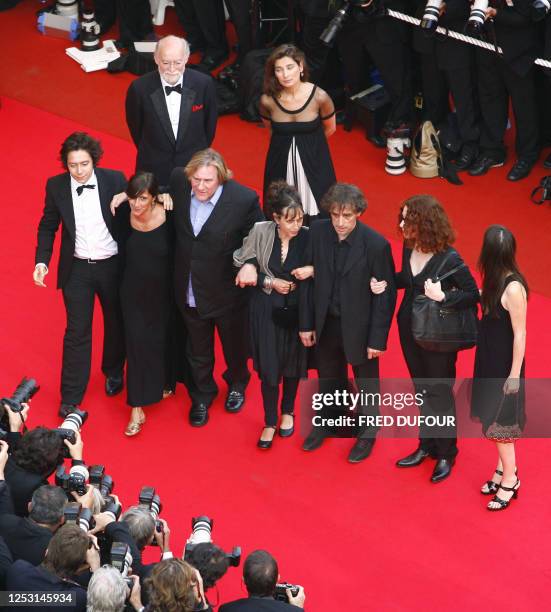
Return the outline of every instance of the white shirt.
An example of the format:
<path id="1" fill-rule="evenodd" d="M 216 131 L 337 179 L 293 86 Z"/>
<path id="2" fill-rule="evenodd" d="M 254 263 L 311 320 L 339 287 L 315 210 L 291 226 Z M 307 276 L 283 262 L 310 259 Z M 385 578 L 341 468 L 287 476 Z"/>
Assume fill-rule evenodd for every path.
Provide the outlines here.
<path id="1" fill-rule="evenodd" d="M 86 184 L 95 186 L 94 190 L 84 188 L 79 196 L 76 189 L 81 185 L 71 177 L 71 192 L 74 212 L 76 233 L 75 238 L 75 257 L 82 259 L 91 259 L 98 260 L 110 258 L 118 253 L 118 248 L 105 223 L 101 208 L 97 179 L 94 172 Z"/>
<path id="2" fill-rule="evenodd" d="M 174 85 L 170 85 L 161 77 L 162 90 L 164 94 L 168 112 L 175 139 L 177 139 L 181 100 L 182 96 L 176 92 L 171 92 L 168 96 L 164 86 L 174 87 L 178 85 L 182 86 L 183 78 L 183 73 Z"/>

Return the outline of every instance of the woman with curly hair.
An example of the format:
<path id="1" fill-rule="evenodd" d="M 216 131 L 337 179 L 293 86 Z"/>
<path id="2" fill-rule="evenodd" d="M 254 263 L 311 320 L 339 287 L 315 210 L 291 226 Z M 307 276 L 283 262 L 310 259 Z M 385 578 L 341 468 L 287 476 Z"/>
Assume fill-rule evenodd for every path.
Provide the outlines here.
<path id="1" fill-rule="evenodd" d="M 146 608 L 147 612 L 193 612 L 199 610 L 212 610 L 205 598 L 202 580 L 199 572 L 186 562 L 177 558 L 171 558 L 160 562 L 155 565 L 149 577 L 145 580 L 144 585 L 147 590 L 149 603 Z"/>
<path id="2" fill-rule="evenodd" d="M 412 331 L 412 309 L 415 298 L 421 294 L 454 309 L 465 309 L 475 307 L 479 299 L 478 287 L 466 265 L 441 282 L 432 280 L 462 265 L 463 261 L 459 255 L 451 246 L 456 238 L 446 213 L 440 203 L 431 195 L 416 195 L 407 199 L 400 208 L 399 227 L 404 239 L 401 271 L 396 276 L 396 286 L 405 290 L 397 318 L 401 347 L 417 393 L 422 393 L 423 400 L 418 407 L 422 416 L 437 415 L 455 416 L 455 405 L 453 386 L 456 374 L 457 352 L 438 352 L 425 349 L 415 342 Z M 458 451 L 455 426 L 438 427 L 438 438 L 433 435 L 435 428 L 421 425 L 419 446 L 415 451 L 397 462 L 397 466 L 405 468 L 419 465 L 429 456 L 437 460 L 431 478 L 432 483 L 440 482 L 450 474 Z M 379 287 L 372 284 L 372 289 L 377 292 Z"/>

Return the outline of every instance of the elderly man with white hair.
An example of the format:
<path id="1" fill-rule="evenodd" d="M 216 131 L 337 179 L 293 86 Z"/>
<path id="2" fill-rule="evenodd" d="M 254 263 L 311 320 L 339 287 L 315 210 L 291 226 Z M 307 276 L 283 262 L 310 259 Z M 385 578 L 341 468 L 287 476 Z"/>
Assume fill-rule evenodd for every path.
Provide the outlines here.
<path id="1" fill-rule="evenodd" d="M 132 589 L 126 584 L 125 580 L 119 571 L 113 567 L 105 564 L 94 572 L 88 586 L 87 593 L 87 603 L 86 612 L 123 612 L 127 599 L 136 612 L 141 612 L 144 608 L 141 601 L 141 592 L 139 579 L 136 575 L 129 578 L 133 581 Z"/>
<path id="2" fill-rule="evenodd" d="M 136 170 L 152 171 L 161 186 L 167 185 L 172 171 L 175 167 L 184 167 L 195 153 L 210 146 L 214 138 L 217 120 L 216 90 L 212 78 L 195 70 L 186 70 L 186 64 L 189 57 L 189 46 L 185 39 L 167 35 L 158 42 L 155 53 L 155 60 L 158 70 L 146 74 L 133 81 L 128 90 L 126 100 L 126 119 L 129 130 L 137 149 Z"/>

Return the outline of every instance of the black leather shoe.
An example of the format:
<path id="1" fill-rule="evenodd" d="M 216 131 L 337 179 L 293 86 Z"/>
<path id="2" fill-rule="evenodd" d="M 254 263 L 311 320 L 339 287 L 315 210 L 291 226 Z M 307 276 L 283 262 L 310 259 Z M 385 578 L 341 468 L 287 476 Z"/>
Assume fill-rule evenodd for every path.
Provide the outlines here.
<path id="1" fill-rule="evenodd" d="M 454 166 L 457 171 L 464 171 L 470 168 L 473 164 L 477 156 L 477 147 L 472 144 L 465 144 L 462 148 L 459 157 L 455 160 Z"/>
<path id="2" fill-rule="evenodd" d="M 504 165 L 504 161 L 495 159 L 486 155 L 480 155 L 474 162 L 467 173 L 472 176 L 481 176 L 487 173 L 490 168 L 499 167 Z"/>
<path id="3" fill-rule="evenodd" d="M 62 402 L 60 405 L 59 411 L 58 412 L 58 416 L 64 419 L 71 413 L 75 411 L 77 409 L 77 405 L 64 403 Z"/>
<path id="4" fill-rule="evenodd" d="M 507 179 L 511 181 L 517 181 L 526 178 L 530 173 L 533 167 L 534 163 L 530 161 L 523 159 L 518 159 L 515 163 L 507 175 Z"/>
<path id="5" fill-rule="evenodd" d="M 231 413 L 235 413 L 239 412 L 242 408 L 244 404 L 245 400 L 245 396 L 244 392 L 234 390 L 230 390 L 226 399 L 225 406 L 226 411 Z"/>
<path id="6" fill-rule="evenodd" d="M 119 377 L 106 377 L 105 386 L 105 393 L 109 396 L 113 396 L 119 393 L 123 390 L 123 377 L 121 376 Z"/>
<path id="7" fill-rule="evenodd" d="M 191 426 L 195 427 L 199 427 L 203 426 L 207 424 L 209 419 L 208 408 L 210 407 L 205 403 L 194 403 L 191 407 L 189 415 L 189 422 Z"/>
<path id="8" fill-rule="evenodd" d="M 454 462 L 449 460 L 441 459 L 437 461 L 435 466 L 430 480 L 434 483 L 438 483 L 446 478 L 451 474 L 453 463 Z"/>
<path id="9" fill-rule="evenodd" d="M 280 437 L 289 437 L 293 435 L 294 431 L 294 415 L 289 415 L 293 417 L 293 425 L 289 428 L 285 428 L 279 427 L 279 433 Z"/>
<path id="10" fill-rule="evenodd" d="M 549 169 L 551 169 L 551 152 L 546 158 L 543 163 L 544 168 Z"/>
<path id="11" fill-rule="evenodd" d="M 262 440 L 260 437 L 257 443 L 257 447 L 264 450 L 270 449 L 272 445 L 274 437 L 275 437 L 275 432 L 276 428 L 274 427 L 266 426 L 265 429 L 272 429 L 274 434 L 271 440 Z"/>
<path id="12" fill-rule="evenodd" d="M 348 456 L 348 461 L 351 463 L 358 463 L 362 461 L 368 457 L 371 453 L 375 440 L 373 439 L 357 439 Z"/>
<path id="13" fill-rule="evenodd" d="M 396 464 L 399 467 L 414 467 L 420 465 L 430 454 L 419 446 L 416 451 L 405 457 L 397 461 Z"/>
<path id="14" fill-rule="evenodd" d="M 310 433 L 305 440 L 302 447 L 306 451 L 312 451 L 320 447 L 323 443 L 325 436 L 324 432 L 319 428 L 314 427 Z"/>

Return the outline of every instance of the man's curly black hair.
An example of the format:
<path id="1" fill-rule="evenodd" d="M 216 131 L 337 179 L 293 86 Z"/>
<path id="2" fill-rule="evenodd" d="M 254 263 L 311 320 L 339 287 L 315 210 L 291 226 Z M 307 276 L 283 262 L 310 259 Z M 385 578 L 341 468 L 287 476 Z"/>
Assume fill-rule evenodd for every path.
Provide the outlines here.
<path id="1" fill-rule="evenodd" d="M 201 543 L 196 545 L 193 549 L 185 554 L 185 560 L 199 571 L 203 580 L 204 590 L 208 589 L 214 586 L 217 581 L 226 573 L 229 566 L 229 562 L 224 551 L 219 547 L 212 543 Z"/>
<path id="2" fill-rule="evenodd" d="M 29 472 L 45 477 L 51 475 L 55 470 L 64 460 L 64 445 L 62 439 L 55 431 L 42 427 L 37 427 L 23 435 L 18 444 L 16 449 L 13 454 L 13 460 L 19 467 Z"/>

